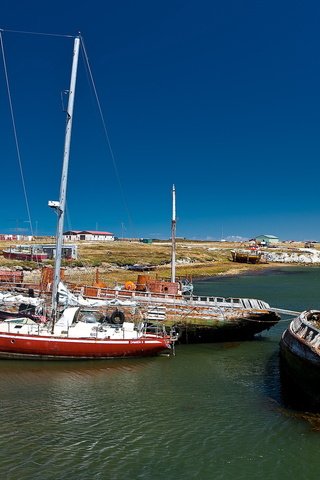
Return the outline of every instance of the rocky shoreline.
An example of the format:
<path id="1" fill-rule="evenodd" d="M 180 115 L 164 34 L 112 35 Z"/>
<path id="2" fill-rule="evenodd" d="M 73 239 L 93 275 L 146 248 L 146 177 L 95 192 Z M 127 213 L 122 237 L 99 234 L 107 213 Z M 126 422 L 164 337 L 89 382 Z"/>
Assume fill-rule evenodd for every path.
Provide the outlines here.
<path id="1" fill-rule="evenodd" d="M 272 252 L 268 251 L 263 254 L 264 259 L 268 262 L 276 263 L 293 264 L 291 263 L 298 264 L 320 264 L 320 252 L 315 249 L 304 249 L 302 248 L 294 252 L 276 251 Z"/>

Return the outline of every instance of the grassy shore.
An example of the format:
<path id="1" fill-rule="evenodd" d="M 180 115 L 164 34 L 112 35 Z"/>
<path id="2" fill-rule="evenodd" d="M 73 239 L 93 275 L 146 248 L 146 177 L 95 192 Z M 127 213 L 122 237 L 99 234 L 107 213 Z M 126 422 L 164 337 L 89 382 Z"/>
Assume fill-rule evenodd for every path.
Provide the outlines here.
<path id="1" fill-rule="evenodd" d="M 171 245 L 169 241 L 157 241 L 150 244 L 146 244 L 134 241 L 130 242 L 116 241 L 114 242 L 78 242 L 78 260 L 64 263 L 66 276 L 68 280 L 81 283 L 86 282 L 93 283 L 96 279 L 96 272 L 99 271 L 99 280 L 109 284 L 130 280 L 134 281 L 137 276 L 137 272 L 125 269 L 126 265 L 141 264 L 147 264 L 157 266 L 151 274 L 163 278 L 170 278 Z M 202 278 L 220 275 L 234 275 L 243 273 L 249 270 L 254 271 L 260 271 L 280 264 L 260 263 L 256 265 L 231 262 L 231 250 L 235 248 L 245 248 L 249 246 L 241 243 L 186 241 L 178 241 L 176 248 L 176 277 L 183 277 Z M 6 259 L 0 254 L 0 267 L 15 267 L 19 266 L 25 269 L 29 276 L 39 277 L 40 266 L 33 262 L 22 262 Z M 293 251 L 304 246 L 302 242 L 301 243 L 279 244 L 277 248 L 286 251 Z M 0 251 L 17 243 L 16 242 L 0 242 Z M 37 239 L 34 243 L 44 243 L 43 239 Z M 53 264 L 51 260 L 46 264 Z"/>

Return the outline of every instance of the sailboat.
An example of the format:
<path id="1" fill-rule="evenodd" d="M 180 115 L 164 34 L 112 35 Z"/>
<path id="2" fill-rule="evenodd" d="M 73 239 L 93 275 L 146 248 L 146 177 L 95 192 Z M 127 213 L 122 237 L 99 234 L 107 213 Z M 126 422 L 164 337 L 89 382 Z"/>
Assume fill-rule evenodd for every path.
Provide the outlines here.
<path id="1" fill-rule="evenodd" d="M 60 188 L 60 196 L 59 201 L 50 201 L 48 205 L 57 212 L 58 220 L 57 225 L 55 266 L 52 293 L 52 306 L 49 321 L 39 323 L 30 318 L 18 318 L 8 319 L 0 323 L 0 358 L 60 360 L 71 359 L 104 359 L 120 357 L 130 357 L 155 355 L 171 348 L 174 339 L 164 332 L 150 334 L 146 334 L 146 327 L 142 321 L 137 325 L 127 321 L 110 324 L 107 318 L 97 318 L 91 312 L 81 313 L 80 307 L 67 307 L 61 314 L 59 303 L 59 288 L 64 217 L 66 205 L 66 193 L 73 113 L 78 62 L 81 39 L 78 35 L 74 40 L 73 58 L 68 103 L 66 115 L 66 124 L 63 163 Z M 3 44 L 0 31 L 1 46 Z"/>

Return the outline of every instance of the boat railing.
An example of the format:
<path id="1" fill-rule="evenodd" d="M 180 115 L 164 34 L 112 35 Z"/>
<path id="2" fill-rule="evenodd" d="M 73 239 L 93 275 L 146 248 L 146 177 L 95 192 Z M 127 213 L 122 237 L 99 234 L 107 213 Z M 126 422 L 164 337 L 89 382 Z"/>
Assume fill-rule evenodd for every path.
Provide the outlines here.
<path id="1" fill-rule="evenodd" d="M 302 321 L 298 316 L 291 324 L 291 328 L 294 334 L 304 341 L 310 344 L 310 346 L 318 350 L 320 346 L 320 329 L 311 323 L 306 319 Z"/>
<path id="2" fill-rule="evenodd" d="M 198 304 L 202 304 L 206 303 L 215 306 L 226 306 L 234 308 L 256 309 L 260 310 L 263 309 L 267 309 L 270 307 L 267 303 L 257 299 L 252 299 L 229 297 L 226 298 L 222 297 L 213 297 L 193 296 L 188 298 L 188 303 Z"/>
<path id="3" fill-rule="evenodd" d="M 225 307 L 239 309 L 254 309 L 258 310 L 271 308 L 266 302 L 256 299 L 252 299 L 232 297 L 204 296 L 161 293 L 146 292 L 134 290 L 117 289 L 101 287 L 96 287 L 72 286 L 71 290 L 74 294 L 78 294 L 88 298 L 95 298 L 107 300 L 117 299 L 122 300 L 144 301 L 150 303 L 160 303 L 164 301 L 167 303 L 185 303 L 191 305 L 219 307 Z M 49 294 L 50 292 L 39 291 L 39 285 L 33 284 L 6 282 L 0 282 L 0 290 L 13 290 L 16 292 L 28 294 L 33 291 L 34 296 Z"/>
<path id="4" fill-rule="evenodd" d="M 255 309 L 259 310 L 270 308 L 267 303 L 257 299 L 248 299 L 244 298 L 200 296 L 192 295 L 178 295 L 166 293 L 161 293 L 147 292 L 134 290 L 116 289 L 101 287 L 86 287 L 80 286 L 73 289 L 73 293 L 77 293 L 85 297 L 92 298 L 96 298 L 109 300 L 115 298 L 124 300 L 128 299 L 137 301 L 141 300 L 152 303 L 160 303 L 164 301 L 167 303 L 184 303 L 194 305 L 204 305 L 220 307 Z"/>

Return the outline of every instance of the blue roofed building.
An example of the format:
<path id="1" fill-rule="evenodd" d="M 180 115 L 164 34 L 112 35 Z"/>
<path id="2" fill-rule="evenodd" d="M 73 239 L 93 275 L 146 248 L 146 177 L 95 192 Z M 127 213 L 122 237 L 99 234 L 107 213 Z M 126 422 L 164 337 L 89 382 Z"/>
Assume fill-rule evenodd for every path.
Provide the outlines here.
<path id="1" fill-rule="evenodd" d="M 254 238 L 257 244 L 264 245 L 271 245 L 279 243 L 279 238 L 273 235 L 260 235 Z"/>

